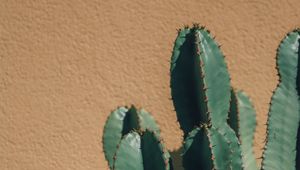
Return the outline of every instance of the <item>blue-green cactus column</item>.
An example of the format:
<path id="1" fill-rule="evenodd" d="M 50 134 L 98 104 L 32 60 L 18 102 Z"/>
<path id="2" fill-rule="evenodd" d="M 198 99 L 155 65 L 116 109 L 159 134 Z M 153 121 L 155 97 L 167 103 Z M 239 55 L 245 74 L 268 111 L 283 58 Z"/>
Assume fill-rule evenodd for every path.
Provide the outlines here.
<path id="1" fill-rule="evenodd" d="M 211 36 L 208 30 L 202 27 L 196 25 L 192 28 L 186 28 L 179 30 L 177 38 L 174 45 L 171 61 L 171 93 L 178 120 L 183 131 L 185 140 L 184 143 L 183 166 L 188 170 L 205 169 L 231 169 L 238 170 L 242 169 L 241 152 L 239 142 L 234 132 L 227 123 L 230 101 L 230 80 L 223 54 L 221 52 L 218 45 Z"/>
<path id="2" fill-rule="evenodd" d="M 269 112 L 269 117 L 267 123 L 267 139 L 264 152 L 263 154 L 262 169 L 271 170 L 284 170 L 282 169 L 291 170 L 296 169 L 296 155 L 297 133 L 300 119 L 299 104 L 299 96 L 297 90 L 297 76 L 298 70 L 299 48 L 299 38 L 300 40 L 299 29 L 291 32 L 284 38 L 279 47 L 277 53 L 277 66 L 280 77 L 280 82 L 273 95 Z"/>

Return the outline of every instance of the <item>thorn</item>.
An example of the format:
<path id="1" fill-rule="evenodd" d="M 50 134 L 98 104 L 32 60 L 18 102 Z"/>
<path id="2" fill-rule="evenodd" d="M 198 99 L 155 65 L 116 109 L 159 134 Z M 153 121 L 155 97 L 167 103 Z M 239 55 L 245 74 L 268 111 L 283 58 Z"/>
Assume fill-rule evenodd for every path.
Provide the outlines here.
<path id="1" fill-rule="evenodd" d="M 193 27 L 197 29 L 199 28 L 199 24 L 197 23 L 193 23 Z"/>
<path id="2" fill-rule="evenodd" d="M 212 125 L 209 120 L 208 128 L 211 128 L 212 126 Z"/>
<path id="3" fill-rule="evenodd" d="M 200 60 L 200 66 L 203 67 L 204 65 L 205 64 L 201 61 L 203 60 Z"/>

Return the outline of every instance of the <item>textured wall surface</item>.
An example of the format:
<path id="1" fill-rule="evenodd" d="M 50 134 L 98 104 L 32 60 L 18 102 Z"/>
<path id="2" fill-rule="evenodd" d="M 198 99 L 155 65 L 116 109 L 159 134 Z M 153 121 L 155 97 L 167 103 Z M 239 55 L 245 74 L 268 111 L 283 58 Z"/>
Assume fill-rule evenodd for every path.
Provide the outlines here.
<path id="1" fill-rule="evenodd" d="M 110 111 L 118 106 L 133 103 L 143 107 L 152 113 L 162 129 L 162 136 L 169 150 L 177 150 L 181 144 L 181 134 L 170 99 L 169 76 L 169 61 L 174 40 L 177 34 L 176 30 L 186 24 L 197 22 L 207 26 L 220 44 L 226 57 L 233 85 L 244 90 L 250 95 L 259 115 L 255 144 L 256 156 L 260 157 L 265 135 L 265 126 L 270 98 L 278 80 L 275 64 L 276 49 L 280 41 L 286 33 L 300 24 L 300 11 L 297 0 L 284 1 L 274 0 L 190 0 L 186 1 L 172 0 L 110 0 L 76 0 L 72 1 L 52 0 L 0 0 L 0 170 L 21 170 L 54 169 L 60 170 L 89 169 L 100 170 L 108 168 L 104 157 L 101 140 L 104 123 Z"/>

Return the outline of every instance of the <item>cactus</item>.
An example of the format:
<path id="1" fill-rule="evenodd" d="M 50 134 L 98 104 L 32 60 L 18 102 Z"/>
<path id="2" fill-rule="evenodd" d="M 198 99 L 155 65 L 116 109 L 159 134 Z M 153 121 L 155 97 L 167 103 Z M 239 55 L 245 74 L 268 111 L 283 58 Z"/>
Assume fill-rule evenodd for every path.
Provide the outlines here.
<path id="1" fill-rule="evenodd" d="M 297 133 L 299 125 L 300 116 L 299 107 L 299 96 L 297 89 L 299 90 L 299 58 L 300 50 L 299 51 L 300 29 L 291 32 L 283 39 L 277 51 L 277 67 L 280 77 L 280 81 L 276 89 L 273 94 L 270 106 L 269 115 L 267 123 L 267 134 L 266 143 L 263 154 L 262 169 L 265 170 L 280 170 L 285 169 L 292 170 L 298 168 L 299 170 L 299 155 L 296 166 L 296 154 L 299 154 L 299 146 L 296 147 L 297 141 Z M 299 139 L 297 144 L 299 145 Z"/>
<path id="2" fill-rule="evenodd" d="M 228 123 L 230 126 L 235 132 L 241 143 L 241 148 L 243 157 L 243 161 L 245 170 L 257 170 L 258 168 L 257 166 L 253 148 L 254 139 L 254 135 L 256 126 L 256 114 L 252 104 L 249 98 L 244 92 L 240 91 L 234 92 L 236 91 L 232 89 L 231 94 L 231 102 L 229 116 Z"/>
<path id="3" fill-rule="evenodd" d="M 181 128 L 184 133 L 184 142 L 183 165 L 187 170 L 200 169 L 243 169 L 240 145 L 235 133 L 228 125 L 227 121 L 230 103 L 230 79 L 224 57 L 217 44 L 205 28 L 194 25 L 193 29 L 186 27 L 178 31 L 178 35 L 174 46 L 171 61 L 171 93 L 175 109 Z"/>
<path id="4" fill-rule="evenodd" d="M 297 144 L 296 148 L 297 152 L 296 157 L 296 169 L 299 170 L 300 170 L 300 119 L 299 122 L 297 136 Z M 298 48 L 298 58 L 297 73 L 297 80 L 296 78 L 297 88 L 298 96 L 300 96 L 300 58 L 299 60 L 300 53 L 299 46 Z"/>
<path id="5" fill-rule="evenodd" d="M 203 28 L 199 28 L 196 26 L 191 29 L 185 28 L 179 31 L 175 44 L 171 61 L 171 83 L 172 97 L 177 115 L 178 119 L 185 134 L 192 130 L 195 125 L 199 125 L 200 122 L 207 123 L 212 122 L 215 126 L 219 126 L 225 123 L 227 118 L 227 113 L 229 109 L 230 91 L 230 80 L 226 65 L 224 61 L 224 58 L 218 46 L 210 35 L 208 31 Z"/>
<path id="6" fill-rule="evenodd" d="M 253 143 L 256 124 L 255 111 L 248 96 L 244 92 L 232 90 L 230 83 L 230 79 L 225 61 L 219 47 L 206 28 L 195 25 L 191 28 L 187 27 L 179 30 L 173 50 L 171 61 L 171 93 L 179 124 L 184 133 L 183 140 L 183 165 L 186 170 L 207 169 L 226 170 L 257 170 L 253 149 Z M 300 169 L 300 104 L 299 100 L 300 90 L 300 28 L 289 33 L 282 41 L 277 51 L 277 68 L 281 79 L 273 94 L 268 115 L 266 144 L 264 148 L 261 169 L 266 170 Z M 154 119 L 145 110 L 138 110 L 133 106 L 129 107 L 120 107 L 111 113 L 104 128 L 103 147 L 110 169 L 121 170 L 127 169 L 134 170 L 173 170 L 171 158 L 160 138 L 160 131 Z"/>
<path id="7" fill-rule="evenodd" d="M 131 108 L 121 107 L 112 112 L 107 120 L 104 128 L 103 143 L 103 149 L 110 168 L 110 169 L 121 170 L 127 169 L 136 170 L 149 170 L 153 169 L 162 170 L 168 170 L 172 169 L 171 159 L 169 154 L 164 145 L 163 145 L 159 136 L 160 131 L 155 121 L 149 113 L 142 109 L 138 110 L 132 105 Z"/>
<path id="8" fill-rule="evenodd" d="M 296 148 L 297 152 L 296 157 L 296 170 L 300 170 L 300 124 L 298 128 L 297 139 L 297 147 Z"/>

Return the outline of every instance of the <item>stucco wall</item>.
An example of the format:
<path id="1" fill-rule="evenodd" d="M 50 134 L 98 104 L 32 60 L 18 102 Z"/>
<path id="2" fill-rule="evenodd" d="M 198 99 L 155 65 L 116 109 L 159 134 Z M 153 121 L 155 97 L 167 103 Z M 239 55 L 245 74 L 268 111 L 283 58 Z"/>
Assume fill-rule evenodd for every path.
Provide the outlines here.
<path id="1" fill-rule="evenodd" d="M 104 123 L 110 111 L 118 106 L 133 103 L 151 112 L 162 129 L 162 135 L 169 150 L 176 150 L 181 144 L 181 134 L 170 99 L 169 76 L 169 61 L 174 40 L 177 34 L 176 30 L 186 24 L 197 22 L 207 26 L 222 46 L 231 75 L 233 85 L 245 91 L 251 96 L 258 113 L 258 125 L 255 140 L 256 156 L 260 157 L 265 135 L 265 124 L 270 98 L 278 80 L 275 64 L 276 49 L 280 41 L 286 33 L 300 24 L 300 11 L 297 0 L 284 1 L 274 0 L 200 0 L 173 1 L 159 0 L 102 0 L 76 1 L 48 0 L 1 0 L 0 5 L 0 170 L 29 169 L 59 169 L 63 170 L 74 169 L 108 169 L 102 150 L 101 140 Z"/>

